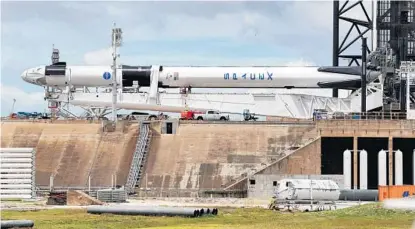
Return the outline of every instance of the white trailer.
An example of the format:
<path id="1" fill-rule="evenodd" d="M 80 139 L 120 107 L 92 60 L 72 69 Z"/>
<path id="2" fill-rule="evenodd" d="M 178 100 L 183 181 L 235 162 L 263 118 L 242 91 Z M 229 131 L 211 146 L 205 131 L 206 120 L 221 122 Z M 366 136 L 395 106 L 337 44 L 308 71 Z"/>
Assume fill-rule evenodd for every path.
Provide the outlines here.
<path id="1" fill-rule="evenodd" d="M 277 182 L 276 199 L 283 200 L 322 200 L 333 201 L 338 200 L 340 195 L 340 191 L 339 187 L 335 181 L 329 180 L 321 180 L 299 179 L 284 179 Z"/>
<path id="2" fill-rule="evenodd" d="M 279 181 L 278 180 L 275 194 L 273 203 L 270 204 L 270 209 L 280 210 L 286 207 L 290 210 L 293 208 L 299 208 L 306 203 L 309 207 L 303 207 L 306 211 L 311 210 L 321 210 L 325 209 L 325 206 L 329 206 L 330 210 L 333 206 L 335 209 L 335 201 L 339 200 L 340 194 L 340 189 L 337 183 L 331 180 L 322 180 L 300 179 L 283 179 Z"/>

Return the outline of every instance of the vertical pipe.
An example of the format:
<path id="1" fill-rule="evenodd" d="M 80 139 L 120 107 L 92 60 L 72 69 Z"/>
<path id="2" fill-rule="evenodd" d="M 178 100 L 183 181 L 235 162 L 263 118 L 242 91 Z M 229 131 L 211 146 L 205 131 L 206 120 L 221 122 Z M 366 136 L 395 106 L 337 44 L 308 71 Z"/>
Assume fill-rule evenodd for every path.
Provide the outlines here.
<path id="1" fill-rule="evenodd" d="M 413 73 L 407 73 L 406 76 L 406 110 L 407 114 L 409 113 L 410 109 L 410 102 L 411 104 L 410 97 L 411 99 L 410 94 L 410 84 L 411 86 L 410 81 L 411 83 L 410 79 L 413 77 Z M 408 115 L 407 117 L 409 117 Z"/>
<path id="2" fill-rule="evenodd" d="M 383 186 L 387 185 L 387 165 L 386 161 L 387 161 L 386 151 L 382 150 L 378 152 L 378 185 Z"/>
<path id="3" fill-rule="evenodd" d="M 413 151 L 413 161 L 412 165 L 413 171 L 413 185 L 415 185 L 415 148 Z"/>
<path id="4" fill-rule="evenodd" d="M 339 66 L 339 57 L 338 59 L 339 53 L 339 18 L 340 14 L 339 9 L 339 0 L 334 0 L 333 3 L 333 35 L 332 60 L 333 66 Z M 333 97 L 338 97 L 338 90 L 339 89 L 335 88 L 333 90 Z"/>
<path id="5" fill-rule="evenodd" d="M 358 144 L 358 139 L 355 135 L 353 142 L 353 189 L 357 189 L 358 183 L 358 148 L 357 150 Z"/>
<path id="6" fill-rule="evenodd" d="M 345 150 L 343 154 L 343 169 L 344 185 L 344 189 L 351 189 L 351 151 L 349 150 Z"/>
<path id="7" fill-rule="evenodd" d="M 407 94 L 406 89 L 406 80 L 403 76 L 403 74 L 401 74 L 400 91 L 400 110 L 401 112 L 405 112 L 406 108 L 406 99 L 407 101 L 406 94 Z M 405 75 L 408 76 L 408 74 Z"/>
<path id="8" fill-rule="evenodd" d="M 395 185 L 403 185 L 403 158 L 402 151 L 398 150 L 395 153 Z"/>
<path id="9" fill-rule="evenodd" d="M 389 136 L 388 141 L 388 157 L 389 161 L 388 162 L 389 172 L 388 176 L 389 178 L 388 185 L 393 185 L 393 137 L 391 136 Z"/>
<path id="10" fill-rule="evenodd" d="M 367 189 L 367 168 L 368 164 L 367 159 L 367 151 L 363 150 L 361 150 L 360 153 L 360 189 Z"/>
<path id="11" fill-rule="evenodd" d="M 114 36 L 112 38 L 113 44 L 112 42 L 113 54 L 113 64 L 112 83 L 112 114 L 114 123 L 116 123 L 117 119 L 117 112 L 116 108 L 117 96 L 117 86 L 116 77 L 117 65 L 116 61 L 117 57 L 117 46 L 116 41 L 117 39 L 115 29 L 115 22 L 114 25 L 112 36 Z"/>
<path id="12" fill-rule="evenodd" d="M 313 192 L 313 185 L 312 187 L 313 183 L 312 179 L 310 179 L 310 194 L 311 206 L 311 210 L 313 210 L 313 194 L 312 196 Z"/>
<path id="13" fill-rule="evenodd" d="M 53 175 L 51 175 L 50 178 L 50 188 L 49 188 L 51 192 L 53 189 Z"/>
<path id="14" fill-rule="evenodd" d="M 378 5 L 377 7 L 378 2 L 377 0 L 373 0 L 372 3 L 372 38 L 372 49 L 370 50 L 374 51 L 376 50 L 378 45 L 377 44 L 377 11 Z"/>
<path id="15" fill-rule="evenodd" d="M 339 66 L 339 57 L 338 59 L 339 51 L 339 18 L 340 14 L 339 9 L 339 0 L 334 0 L 333 3 L 333 43 L 332 52 L 333 50 L 332 56 L 332 60 L 333 66 Z"/>
<path id="16" fill-rule="evenodd" d="M 91 176 L 88 176 L 88 191 L 90 194 L 91 190 Z"/>
<path id="17" fill-rule="evenodd" d="M 361 85 L 361 112 L 366 112 L 366 73 L 367 65 L 366 61 L 367 45 L 367 38 L 365 37 L 363 38 L 362 39 L 362 66 Z"/>

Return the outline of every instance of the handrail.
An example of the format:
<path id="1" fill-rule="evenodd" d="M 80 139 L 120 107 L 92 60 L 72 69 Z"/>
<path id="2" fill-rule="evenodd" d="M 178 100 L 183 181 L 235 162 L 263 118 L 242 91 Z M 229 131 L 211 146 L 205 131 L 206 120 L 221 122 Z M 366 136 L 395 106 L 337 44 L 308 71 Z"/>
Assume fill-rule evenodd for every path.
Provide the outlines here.
<path id="1" fill-rule="evenodd" d="M 137 181 L 140 171 L 141 166 L 145 152 L 147 143 L 147 140 L 149 136 L 149 125 L 147 124 L 142 124 L 140 130 L 139 138 L 137 141 L 136 146 L 131 164 L 129 174 L 127 178 L 126 187 L 126 191 L 127 189 L 130 193 L 131 192 L 133 191 Z"/>
<path id="2" fill-rule="evenodd" d="M 313 119 L 317 121 L 322 120 L 406 120 L 406 112 L 314 112 L 313 115 Z"/>
<path id="3" fill-rule="evenodd" d="M 214 121 L 194 120 L 180 120 L 179 123 L 182 124 L 231 124 L 238 125 L 236 124 L 256 125 L 314 125 L 314 124 L 313 120 L 309 119 L 302 119 L 304 120 L 292 121 Z"/>

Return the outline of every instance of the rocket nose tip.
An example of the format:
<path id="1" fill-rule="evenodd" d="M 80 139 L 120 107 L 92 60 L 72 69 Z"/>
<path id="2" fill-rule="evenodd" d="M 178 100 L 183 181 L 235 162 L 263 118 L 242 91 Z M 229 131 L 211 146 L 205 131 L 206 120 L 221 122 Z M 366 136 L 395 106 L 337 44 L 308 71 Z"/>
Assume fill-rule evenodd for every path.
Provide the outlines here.
<path id="1" fill-rule="evenodd" d="M 25 81 L 27 82 L 27 70 L 26 70 L 24 71 L 23 71 L 22 75 L 21 73 L 21 78 Z"/>

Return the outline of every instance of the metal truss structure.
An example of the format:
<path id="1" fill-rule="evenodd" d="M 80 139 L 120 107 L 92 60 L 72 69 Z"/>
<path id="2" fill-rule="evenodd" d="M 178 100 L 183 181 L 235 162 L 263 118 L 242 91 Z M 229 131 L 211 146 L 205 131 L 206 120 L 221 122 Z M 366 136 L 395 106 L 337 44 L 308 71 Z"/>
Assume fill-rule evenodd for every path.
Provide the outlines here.
<path id="1" fill-rule="evenodd" d="M 338 0 L 334 0 L 333 7 L 333 66 L 339 66 L 339 59 L 341 58 L 349 60 L 349 66 L 355 64 L 360 66 L 359 60 L 362 58 L 361 53 L 353 54 L 346 54 L 349 48 L 366 34 L 373 28 L 372 21 L 364 5 L 363 4 L 363 0 L 360 0 L 352 3 L 348 0 L 346 0 L 342 5 Z M 339 32 L 340 24 L 340 20 L 351 23 L 348 31 L 344 38 L 340 41 L 340 30 Z M 350 11 L 355 8 L 359 8 L 361 13 L 365 15 L 365 20 L 360 20 L 346 15 L 346 13 Z M 357 32 L 357 36 L 353 38 L 350 37 L 350 33 L 351 34 L 354 28 Z M 346 43 L 349 37 L 352 38 L 350 42 Z M 370 53 L 370 49 L 368 48 L 367 52 Z"/>
<path id="2" fill-rule="evenodd" d="M 406 96 L 406 105 L 407 119 L 415 119 L 415 61 L 402 61 L 400 65 L 400 72 L 401 78 L 405 80 L 406 82 L 406 88 L 405 92 Z"/>
<path id="3" fill-rule="evenodd" d="M 231 114 L 242 114 L 243 110 L 247 109 L 259 116 L 275 116 L 307 119 L 312 118 L 314 110 L 319 109 L 323 109 L 329 112 L 360 112 L 360 94 L 358 90 L 348 98 L 338 98 L 300 94 L 251 93 L 194 93 L 186 94 L 158 92 L 155 99 L 152 98 L 151 93 L 144 92 L 134 93 L 127 93 L 118 91 L 116 105 L 118 109 L 167 112 L 178 113 L 186 109 L 202 110 L 201 111 L 212 109 Z M 47 93 L 46 98 L 50 103 L 54 103 L 59 111 L 66 111 L 65 106 L 71 105 L 81 107 L 86 111 L 85 116 L 93 118 L 101 118 L 107 114 L 112 105 L 112 93 L 97 90 L 93 92 L 83 89 Z M 367 90 L 368 102 L 367 109 L 374 109 L 382 105 L 382 89 L 380 83 L 373 83 L 368 85 Z"/>
<path id="4" fill-rule="evenodd" d="M 377 47 L 378 48 L 390 47 L 394 56 L 396 56 L 395 61 L 395 67 L 399 68 L 401 61 L 406 61 L 415 60 L 415 7 L 415 1 L 413 0 L 402 1 L 376 0 L 375 36 Z"/>
<path id="5" fill-rule="evenodd" d="M 333 5 L 333 45 L 332 66 L 339 66 L 339 62 L 340 58 L 348 60 L 348 66 L 355 64 L 360 67 L 358 60 L 361 60 L 362 57 L 361 52 L 356 54 L 346 54 L 352 45 L 354 44 L 366 34 L 373 28 L 371 18 L 367 12 L 362 0 L 357 1 L 352 3 L 348 0 L 344 1 L 344 3 L 340 4 L 339 0 L 334 0 Z M 361 13 L 365 15 L 365 20 L 361 20 L 345 15 L 350 11 L 356 8 L 361 9 Z M 340 42 L 340 21 L 344 21 L 350 23 L 349 29 L 347 33 Z M 357 32 L 357 37 L 352 38 L 351 34 L 354 28 Z M 338 97 L 338 89 L 333 89 L 333 97 Z M 351 41 L 347 42 L 350 36 Z M 370 53 L 369 47 L 367 52 Z"/>

